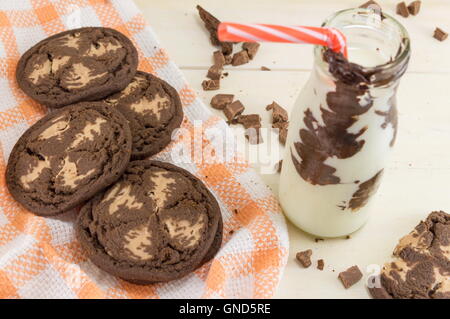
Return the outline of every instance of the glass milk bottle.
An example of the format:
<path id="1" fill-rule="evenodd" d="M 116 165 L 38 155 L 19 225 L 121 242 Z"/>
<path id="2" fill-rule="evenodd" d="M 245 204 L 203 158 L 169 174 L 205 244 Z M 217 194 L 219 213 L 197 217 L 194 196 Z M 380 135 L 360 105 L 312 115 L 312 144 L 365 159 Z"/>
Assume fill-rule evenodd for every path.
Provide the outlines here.
<path id="1" fill-rule="evenodd" d="M 291 222 L 306 232 L 323 237 L 334 237 L 346 235 L 359 229 L 368 219 L 370 197 L 376 192 L 396 139 L 397 125 L 396 92 L 400 79 L 407 67 L 410 55 L 410 44 L 407 32 L 393 17 L 366 9 L 348 9 L 337 13 L 325 22 L 323 26 L 337 28 L 346 35 L 348 47 L 348 60 L 326 48 L 318 46 L 314 49 L 315 63 L 309 80 L 299 95 L 290 117 L 289 130 L 280 179 L 279 196 L 284 212 Z"/>

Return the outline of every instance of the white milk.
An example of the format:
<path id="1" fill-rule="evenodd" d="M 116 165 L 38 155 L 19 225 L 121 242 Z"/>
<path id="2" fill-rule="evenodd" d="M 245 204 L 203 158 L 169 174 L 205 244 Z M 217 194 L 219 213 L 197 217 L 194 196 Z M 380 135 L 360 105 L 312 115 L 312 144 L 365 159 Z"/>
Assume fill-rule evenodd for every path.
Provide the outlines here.
<path id="1" fill-rule="evenodd" d="M 374 67 L 387 63 L 391 57 L 397 59 L 387 73 L 395 77 L 380 85 L 372 85 L 360 96 L 356 112 L 360 111 L 359 106 L 366 111 L 353 117 L 345 115 L 350 104 L 344 102 L 327 104 L 330 93 L 336 98 L 331 101 L 340 101 L 341 94 L 336 94 L 336 80 L 328 71 L 328 65 L 321 60 L 320 48 L 316 48 L 316 62 L 309 80 L 301 92 L 291 113 L 286 149 L 280 178 L 279 193 L 280 202 L 287 217 L 297 226 L 307 232 L 322 237 L 334 237 L 346 235 L 355 231 L 366 222 L 370 208 L 370 197 L 375 193 L 392 149 L 396 127 L 396 116 L 395 95 L 399 77 L 404 73 L 409 57 L 409 43 L 405 42 L 401 44 L 401 37 L 397 39 L 396 48 L 393 44 L 394 35 L 386 46 L 382 43 L 388 39 L 378 32 L 384 27 L 375 28 L 374 42 L 364 28 L 355 27 L 354 23 L 365 23 L 359 16 L 361 9 L 340 12 L 326 24 L 331 25 L 336 21 L 344 23 L 342 29 L 348 38 L 349 48 L 349 60 L 364 67 Z M 397 30 L 403 37 L 407 37 L 406 32 L 392 18 L 388 17 L 383 21 L 389 26 L 389 31 Z M 406 57 L 397 54 L 399 45 L 403 45 L 408 52 Z M 334 112 L 327 124 L 324 119 L 326 112 Z M 310 118 L 304 111 L 311 113 L 313 120 L 309 126 L 304 122 Z M 362 133 L 351 142 L 347 137 L 358 132 Z M 359 143 L 363 143 L 357 152 L 351 146 Z M 365 11 L 366 16 L 373 20 L 373 13 Z M 340 119 L 337 125 L 333 124 L 336 119 Z M 297 167 L 293 161 L 293 157 L 297 162 Z"/>

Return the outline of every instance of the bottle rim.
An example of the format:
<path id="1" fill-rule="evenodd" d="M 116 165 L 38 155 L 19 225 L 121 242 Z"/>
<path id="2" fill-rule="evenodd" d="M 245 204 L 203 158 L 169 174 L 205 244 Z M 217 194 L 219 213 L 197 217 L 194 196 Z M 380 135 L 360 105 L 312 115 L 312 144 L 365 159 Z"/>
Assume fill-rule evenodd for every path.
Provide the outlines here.
<path id="1" fill-rule="evenodd" d="M 333 23 L 340 17 L 352 14 L 363 16 L 371 17 L 375 14 L 379 15 L 381 20 L 386 20 L 397 29 L 398 33 L 401 37 L 401 40 L 399 44 L 399 48 L 395 56 L 386 63 L 370 67 L 360 65 L 363 71 L 373 74 L 385 74 L 395 72 L 396 74 L 395 78 L 402 76 L 406 69 L 411 52 L 411 47 L 410 38 L 408 32 L 400 22 L 391 16 L 383 12 L 381 18 L 380 13 L 376 13 L 373 9 L 367 8 L 350 8 L 352 9 L 347 9 L 336 12 L 325 20 L 322 25 L 324 27 L 335 27 Z M 324 66 L 328 65 L 323 59 L 323 53 L 326 48 L 317 44 L 314 48 L 314 54 L 316 62 Z"/>

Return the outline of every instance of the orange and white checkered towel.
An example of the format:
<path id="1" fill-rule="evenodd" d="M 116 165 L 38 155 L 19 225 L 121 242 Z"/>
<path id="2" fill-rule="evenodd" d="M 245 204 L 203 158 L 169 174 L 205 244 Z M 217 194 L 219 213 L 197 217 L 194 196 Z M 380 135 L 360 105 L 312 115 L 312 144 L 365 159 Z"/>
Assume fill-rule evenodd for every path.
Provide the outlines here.
<path id="1" fill-rule="evenodd" d="M 219 161 L 205 160 L 220 146 L 218 141 L 209 138 L 207 133 L 193 141 L 182 134 L 155 158 L 171 162 L 174 148 L 193 146 L 195 162 L 179 164 L 203 180 L 216 197 L 221 207 L 224 221 L 224 238 L 221 250 L 214 259 L 184 278 L 169 283 L 144 286 L 133 285 L 101 271 L 87 259 L 75 237 L 73 224 L 77 213 L 73 211 L 51 218 L 38 217 L 27 211 L 14 201 L 6 188 L 4 175 L 7 160 L 12 148 L 19 137 L 28 127 L 45 114 L 46 109 L 26 96 L 18 87 L 15 78 L 15 69 L 20 56 L 35 43 L 52 34 L 76 27 L 87 26 L 107 26 L 121 31 L 133 41 L 139 52 L 139 69 L 152 73 L 164 79 L 177 89 L 182 99 L 185 115 L 182 127 L 186 133 L 192 132 L 196 122 L 202 121 L 202 133 L 212 129 L 224 133 L 229 128 L 224 121 L 212 115 L 187 84 L 181 72 L 170 60 L 159 44 L 152 30 L 131 0 L 22 0 L 18 1 L 0 1 L 0 195 L 0 298 L 265 298 L 273 296 L 287 260 L 288 248 L 287 229 L 276 198 L 245 161 Z M 194 147 L 200 142 L 200 149 Z"/>

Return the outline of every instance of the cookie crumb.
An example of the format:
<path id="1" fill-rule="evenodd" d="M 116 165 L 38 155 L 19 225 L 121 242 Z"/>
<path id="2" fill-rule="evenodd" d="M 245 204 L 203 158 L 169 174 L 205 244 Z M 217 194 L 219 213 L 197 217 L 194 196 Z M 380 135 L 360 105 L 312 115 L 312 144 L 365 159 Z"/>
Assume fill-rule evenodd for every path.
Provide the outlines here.
<path id="1" fill-rule="evenodd" d="M 315 238 L 315 241 L 316 243 L 320 241 L 324 241 L 324 239 L 322 238 Z"/>
<path id="2" fill-rule="evenodd" d="M 262 70 L 260 71 L 271 71 L 271 69 L 267 67 L 263 66 L 262 65 L 260 69 Z"/>
<path id="3" fill-rule="evenodd" d="M 312 263 L 311 260 L 312 250 L 310 249 L 307 250 L 299 252 L 296 254 L 296 258 L 303 267 L 306 268 L 310 267 Z"/>
<path id="4" fill-rule="evenodd" d="M 346 290 L 347 289 L 352 286 L 360 280 L 363 276 L 363 275 L 358 267 L 359 266 L 354 265 L 346 270 L 340 273 L 339 273 L 338 277 L 341 281 Z"/>

